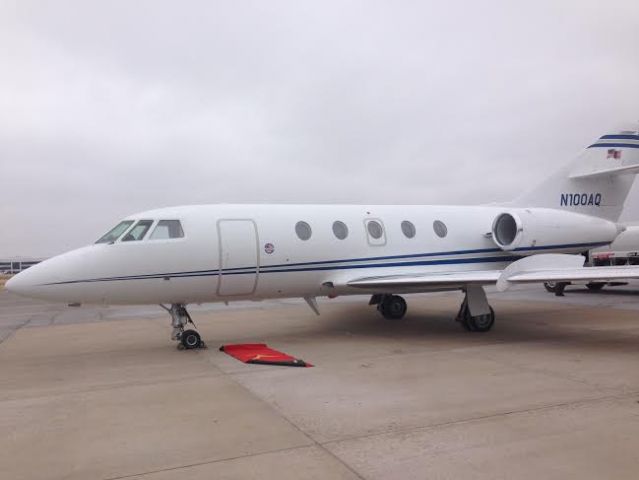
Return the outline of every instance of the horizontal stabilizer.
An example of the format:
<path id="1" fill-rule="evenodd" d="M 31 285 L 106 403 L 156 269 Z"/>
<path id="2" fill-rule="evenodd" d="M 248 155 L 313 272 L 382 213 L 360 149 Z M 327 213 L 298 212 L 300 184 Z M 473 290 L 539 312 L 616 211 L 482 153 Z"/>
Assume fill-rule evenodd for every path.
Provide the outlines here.
<path id="1" fill-rule="evenodd" d="M 590 178 L 604 176 L 614 175 L 635 174 L 639 173 L 639 165 L 629 165 L 625 166 L 621 166 L 610 168 L 600 168 L 582 169 L 575 172 L 568 177 L 572 179 L 585 178 Z"/>

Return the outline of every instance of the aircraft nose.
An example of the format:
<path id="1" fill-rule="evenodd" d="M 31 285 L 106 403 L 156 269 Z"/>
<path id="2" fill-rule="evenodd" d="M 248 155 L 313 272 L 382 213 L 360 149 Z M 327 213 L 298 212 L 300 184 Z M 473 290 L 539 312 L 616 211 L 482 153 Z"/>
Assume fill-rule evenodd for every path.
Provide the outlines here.
<path id="1" fill-rule="evenodd" d="M 50 301 L 60 301 L 71 303 L 76 301 L 75 292 L 70 292 L 67 285 L 63 285 L 65 280 L 72 280 L 79 277 L 78 269 L 86 268 L 88 252 L 90 247 L 75 250 L 50 258 L 30 267 L 11 278 L 4 286 L 8 291 L 26 297 Z"/>
<path id="2" fill-rule="evenodd" d="M 29 282 L 28 278 L 27 271 L 22 271 L 24 272 L 19 273 L 8 280 L 5 284 L 5 289 L 10 292 L 21 295 L 28 295 L 30 288 L 34 286 Z"/>
<path id="3" fill-rule="evenodd" d="M 42 294 L 47 293 L 46 284 L 57 281 L 56 268 L 51 268 L 50 261 L 46 260 L 42 262 L 26 269 L 9 279 L 5 284 L 5 289 L 12 293 L 23 296 L 34 298 L 40 298 Z"/>

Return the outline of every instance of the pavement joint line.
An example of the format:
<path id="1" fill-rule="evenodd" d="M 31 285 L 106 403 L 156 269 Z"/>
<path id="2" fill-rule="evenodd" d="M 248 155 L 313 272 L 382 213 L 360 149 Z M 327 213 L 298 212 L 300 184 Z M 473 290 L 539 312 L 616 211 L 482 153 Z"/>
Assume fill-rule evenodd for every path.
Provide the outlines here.
<path id="1" fill-rule="evenodd" d="M 527 344 L 549 344 L 543 340 L 519 341 L 515 342 L 506 340 L 498 340 L 486 343 L 478 343 L 451 348 L 443 347 L 436 349 L 428 350 L 428 347 L 423 350 L 417 351 L 389 353 L 384 355 L 365 355 L 354 357 L 354 361 L 358 362 L 372 359 L 383 360 L 394 358 L 415 356 L 420 355 L 434 355 L 455 352 L 461 353 L 469 349 L 473 349 L 473 355 L 482 356 L 486 359 L 500 364 L 523 369 L 519 364 L 515 364 L 505 363 L 485 353 L 474 351 L 485 347 Z M 252 366 L 260 368 L 251 370 L 225 371 L 226 374 L 245 376 L 273 370 L 267 367 Z M 596 386 L 579 379 L 575 379 L 555 374 L 556 378 L 578 382 L 594 388 L 596 388 Z M 536 373 L 546 373 L 551 374 L 543 370 L 537 370 L 533 368 L 527 370 Z M 407 342 L 413 346 L 422 346 L 418 341 L 411 342 Z M 559 347 L 564 345 L 560 342 L 555 342 Z M 625 336 L 620 335 L 615 338 L 625 338 Z"/>
<path id="2" fill-rule="evenodd" d="M 51 354 L 51 355 L 40 357 L 42 359 L 47 358 L 50 356 L 55 356 L 56 358 L 67 357 L 72 357 L 80 359 L 84 357 L 94 357 L 99 354 L 102 355 L 106 355 L 122 353 L 123 351 L 122 349 L 110 349 L 104 350 L 89 351 L 82 353 L 74 353 L 71 349 L 69 353 Z M 131 347 L 124 351 L 124 352 L 137 351 L 135 347 Z M 52 325 L 42 326 L 45 327 L 52 327 Z M 159 349 L 164 347 L 158 347 Z M 115 338 L 114 341 L 115 344 Z"/>
<path id="3" fill-rule="evenodd" d="M 172 379 L 165 379 L 146 381 L 138 381 L 127 383 L 121 383 L 105 385 L 99 385 L 63 392 L 57 392 L 45 393 L 38 395 L 29 395 L 5 398 L 0 398 L 0 403 L 21 400 L 35 400 L 45 398 L 57 398 L 72 395 L 78 395 L 96 392 L 102 392 L 112 390 L 123 389 L 133 387 L 141 387 L 157 385 L 163 385 L 185 381 L 200 379 L 216 378 L 225 375 L 223 371 L 212 375 L 210 371 L 205 373 L 193 374 L 189 376 L 185 375 Z"/>
<path id="4" fill-rule="evenodd" d="M 567 381 L 578 383 L 591 388 L 603 394 L 608 393 L 616 393 L 623 394 L 623 391 L 620 392 L 618 387 L 608 387 L 601 385 L 591 383 L 584 379 L 577 378 L 570 375 L 538 368 L 530 367 L 525 364 L 512 363 L 508 363 L 493 357 L 490 353 L 485 353 L 479 352 L 477 356 L 490 360 L 496 363 L 518 369 L 523 372 L 526 372 L 540 374 L 554 378 Z"/>
<path id="5" fill-rule="evenodd" d="M 158 473 L 174 471 L 182 469 L 195 467 L 230 461 L 275 453 L 297 450 L 312 447 L 312 445 L 299 445 L 296 446 L 257 452 L 248 454 L 222 458 L 212 460 L 180 465 L 159 469 L 113 477 L 104 477 L 100 480 L 120 480 L 150 475 Z"/>
<path id="6" fill-rule="evenodd" d="M 507 416 L 512 416 L 542 411 L 547 410 L 558 409 L 571 406 L 586 405 L 591 403 L 604 402 L 610 400 L 622 400 L 639 395 L 639 391 L 634 391 L 621 394 L 604 396 L 546 405 L 524 409 L 501 412 L 487 415 L 465 418 L 451 421 L 419 426 L 408 428 L 389 429 L 385 431 L 375 432 L 369 434 L 346 436 L 342 438 L 325 441 L 319 444 L 326 446 L 339 443 L 396 434 L 408 434 L 419 431 L 425 431 L 432 430 L 443 427 L 454 426 Z"/>
<path id="7" fill-rule="evenodd" d="M 264 405 L 296 430 L 318 448 L 330 457 L 334 459 L 345 468 L 359 479 L 364 480 L 366 479 L 353 467 L 306 432 L 298 425 L 293 420 L 289 418 L 275 406 L 267 401 L 231 375 L 227 375 L 231 381 L 249 393 L 254 398 Z"/>
<path id="8" fill-rule="evenodd" d="M 27 326 L 31 322 L 33 318 L 37 316 L 37 314 L 31 314 L 23 323 L 11 328 L 7 336 L 0 340 L 0 348 L 1 350 L 3 344 L 8 340 L 12 338 L 18 331 L 19 330 Z"/>
<path id="9" fill-rule="evenodd" d="M 365 362 L 372 359 L 379 360 L 385 360 L 393 358 L 408 357 L 419 355 L 431 355 L 442 354 L 456 350 L 457 349 L 447 350 L 444 349 L 440 350 L 413 352 L 390 353 L 386 355 L 365 355 L 354 357 L 353 362 Z M 272 371 L 274 369 L 267 367 L 260 367 L 262 368 L 252 370 L 230 371 L 224 373 L 231 375 L 246 376 Z M 314 363 L 315 367 L 322 366 Z M 459 350 L 467 348 L 462 346 Z"/>

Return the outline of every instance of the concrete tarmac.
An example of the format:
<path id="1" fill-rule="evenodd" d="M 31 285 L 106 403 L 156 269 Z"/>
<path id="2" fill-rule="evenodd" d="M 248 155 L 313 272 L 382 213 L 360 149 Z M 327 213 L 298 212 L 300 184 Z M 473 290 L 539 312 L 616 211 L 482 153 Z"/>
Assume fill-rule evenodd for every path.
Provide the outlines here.
<path id="1" fill-rule="evenodd" d="M 639 289 L 624 287 L 592 294 L 581 288 L 568 289 L 564 298 L 556 298 L 539 287 L 488 296 L 498 316 L 495 328 L 487 334 L 467 333 L 453 319 L 462 296 L 457 293 L 406 296 L 410 309 L 404 321 L 384 321 L 362 297 L 320 301 L 320 318 L 298 300 L 194 307 L 190 310 L 209 349 L 179 352 L 170 340 L 169 316 L 157 307 L 69 307 L 35 302 L 0 291 L 0 478 L 5 479 L 307 479 L 603 479 L 637 479 L 639 471 Z M 316 365 L 311 369 L 242 364 L 218 350 L 221 344 L 263 342 Z"/>

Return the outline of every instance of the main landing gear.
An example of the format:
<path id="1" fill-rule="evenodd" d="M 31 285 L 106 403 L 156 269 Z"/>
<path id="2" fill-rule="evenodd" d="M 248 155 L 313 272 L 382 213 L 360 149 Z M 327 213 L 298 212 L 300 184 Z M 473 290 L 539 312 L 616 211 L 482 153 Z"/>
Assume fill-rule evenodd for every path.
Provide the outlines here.
<path id="1" fill-rule="evenodd" d="M 386 294 L 377 294 L 372 296 L 369 305 L 377 305 L 377 309 L 385 319 L 395 320 L 403 318 L 405 316 L 407 309 L 406 301 L 401 296 Z"/>
<path id="2" fill-rule="evenodd" d="M 465 290 L 465 296 L 458 313 L 456 319 L 467 331 L 476 332 L 487 332 L 493 327 L 495 319 L 494 311 L 487 301 L 485 293 L 481 286 L 468 286 Z"/>
<path id="3" fill-rule="evenodd" d="M 188 349 L 207 348 L 206 347 L 199 334 L 195 329 L 195 325 L 184 304 L 172 304 L 170 308 L 160 305 L 163 308 L 168 311 L 171 316 L 173 330 L 171 339 L 180 342 L 178 345 L 179 348 Z M 184 329 L 189 324 L 193 325 L 193 329 Z"/>
<path id="4" fill-rule="evenodd" d="M 492 308 L 488 303 L 483 287 L 473 285 L 469 285 L 463 289 L 465 296 L 455 320 L 460 322 L 465 329 L 472 332 L 487 332 L 493 327 L 495 320 L 495 314 Z M 385 319 L 400 319 L 405 316 L 407 309 L 407 305 L 405 300 L 401 296 L 388 294 L 375 294 L 370 298 L 369 305 L 377 305 L 378 310 Z"/>

